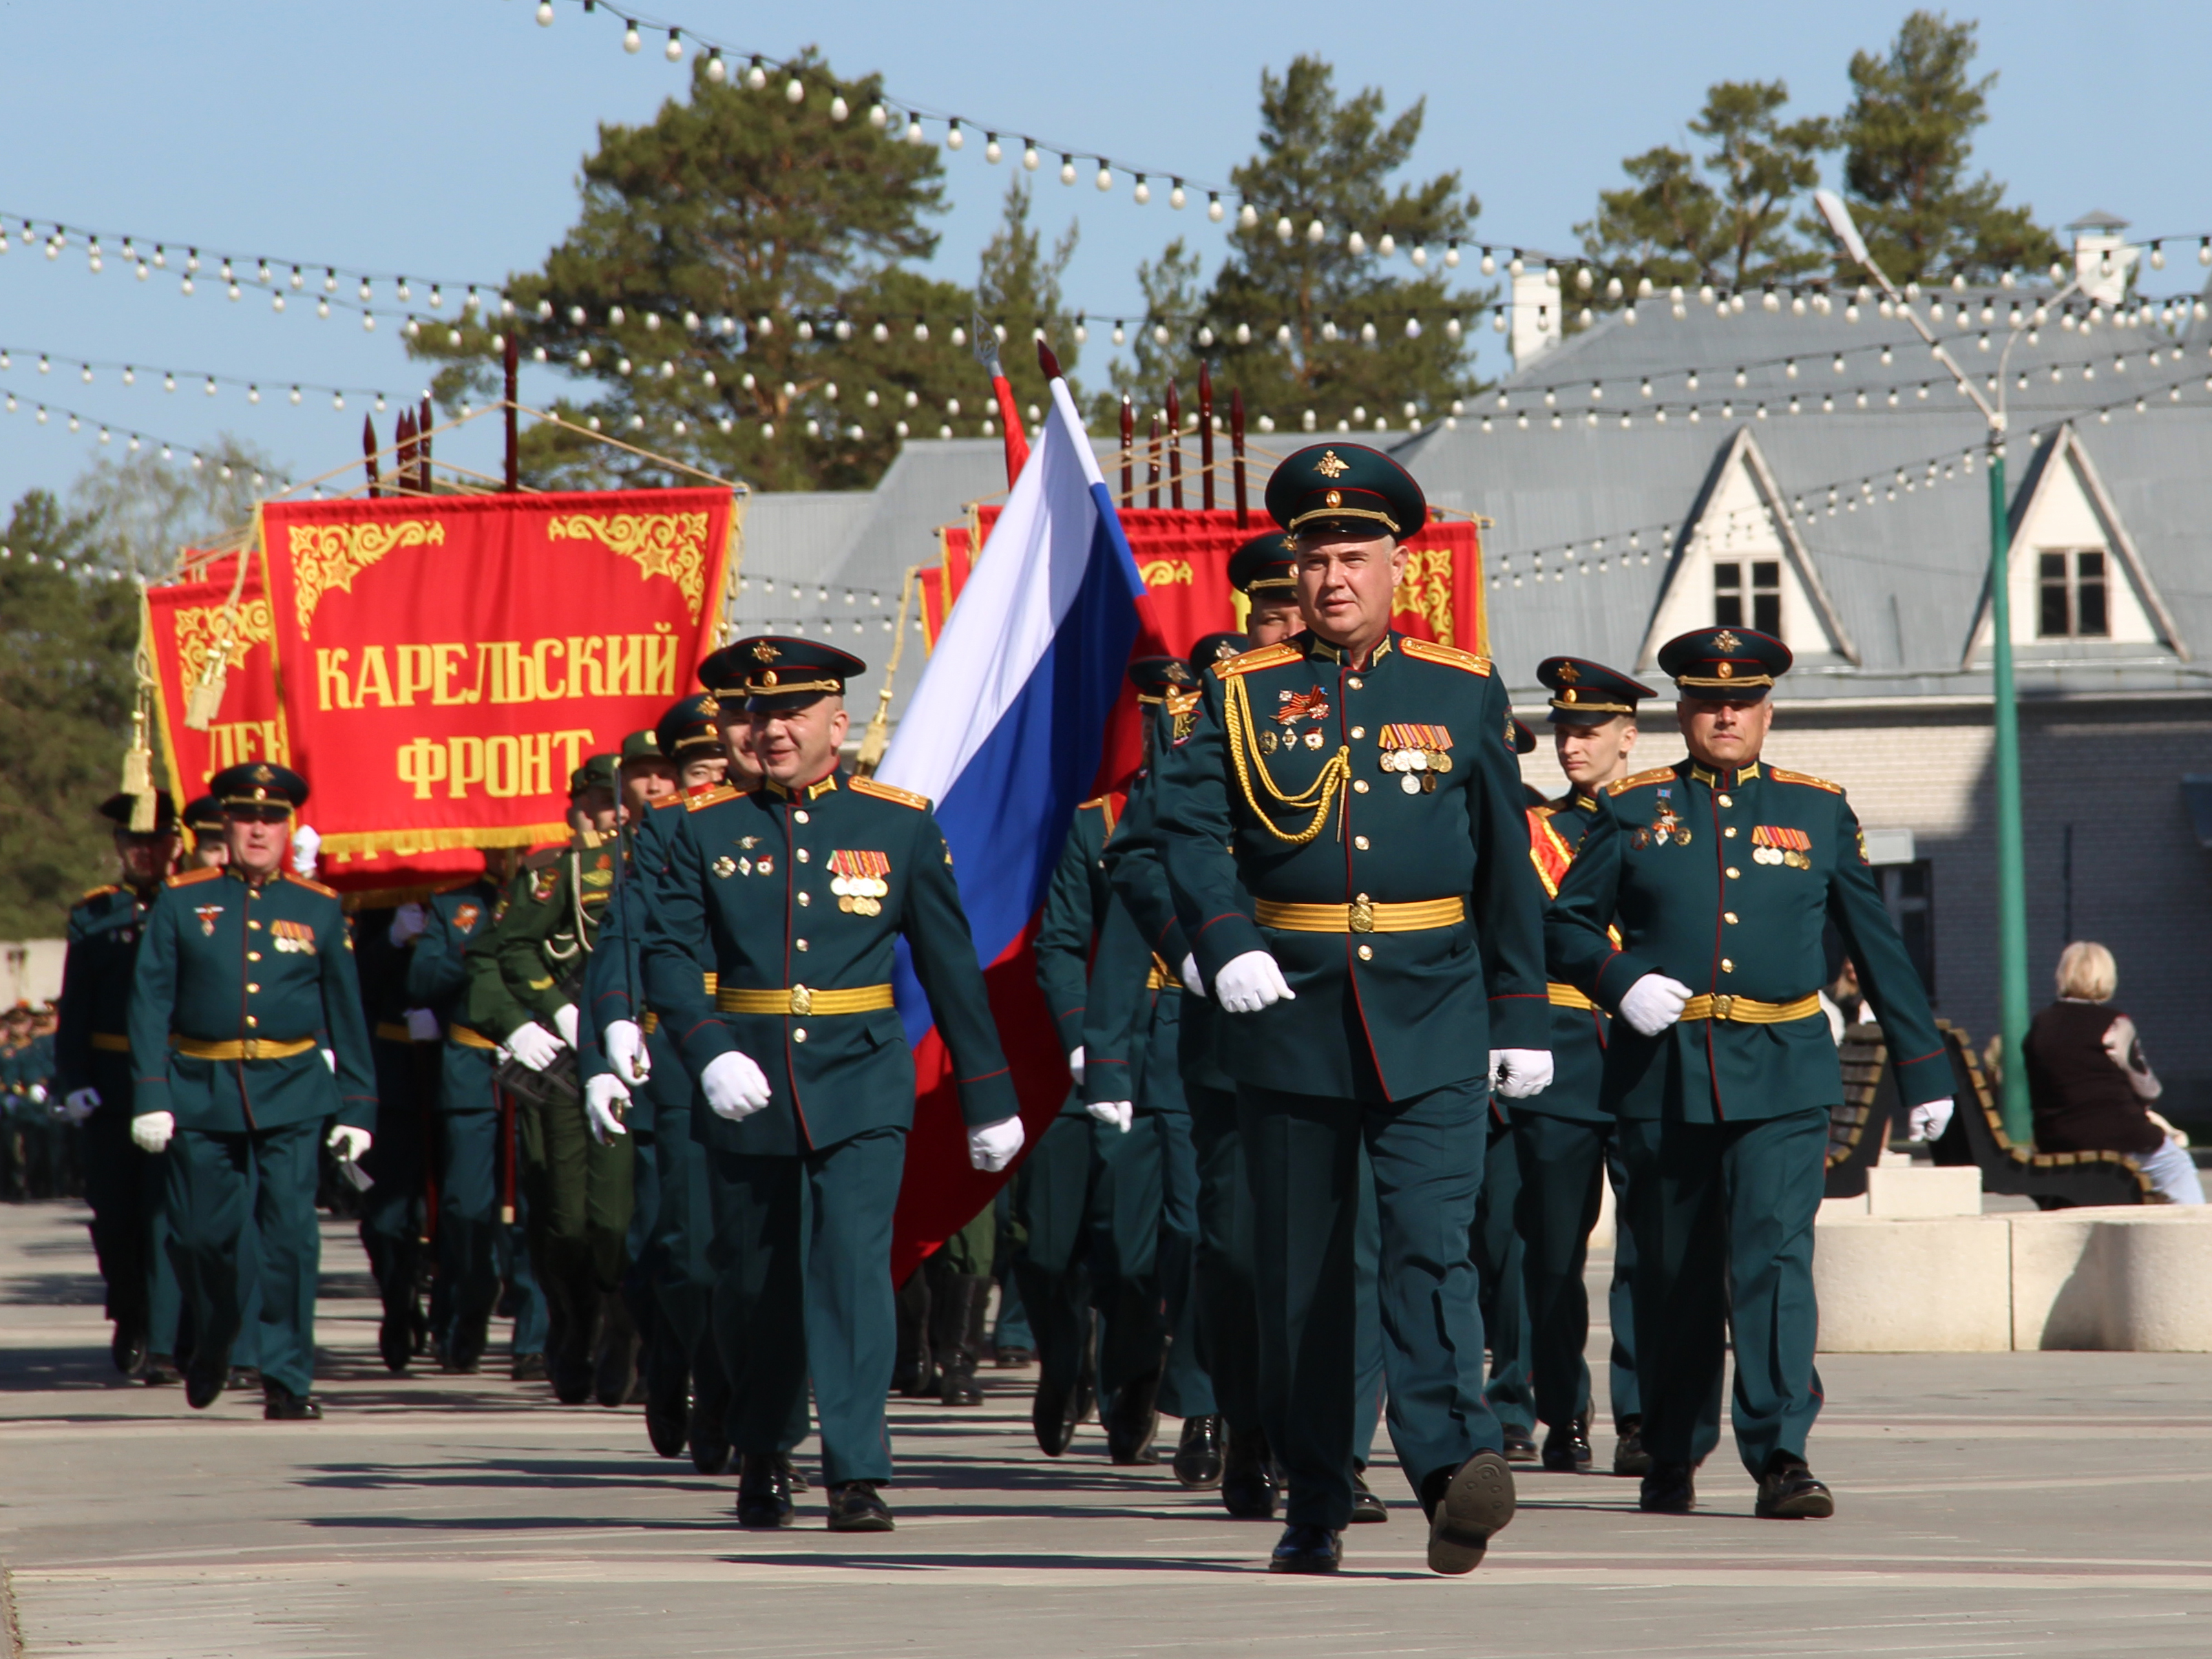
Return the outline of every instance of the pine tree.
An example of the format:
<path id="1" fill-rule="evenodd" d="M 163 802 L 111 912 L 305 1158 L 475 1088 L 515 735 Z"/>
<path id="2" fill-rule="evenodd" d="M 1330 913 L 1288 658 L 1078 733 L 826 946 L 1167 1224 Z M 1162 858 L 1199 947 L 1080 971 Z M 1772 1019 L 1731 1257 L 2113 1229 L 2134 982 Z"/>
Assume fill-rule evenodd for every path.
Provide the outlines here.
<path id="1" fill-rule="evenodd" d="M 1968 180 L 1972 135 L 1987 119 L 1987 95 L 1998 76 L 1968 77 L 1977 47 L 1975 22 L 1952 23 L 1942 14 L 1916 10 L 1905 20 L 1886 55 L 1855 52 L 1849 70 L 1854 98 L 1838 125 L 1845 152 L 1846 197 L 1875 260 L 1897 283 L 1962 275 L 1972 280 L 1990 280 L 2009 270 L 2039 270 L 2060 256 L 2056 237 L 2033 222 L 2032 208 L 2003 204 L 2005 187 L 1987 174 Z M 1855 279 L 1856 268 L 1838 267 L 1843 276 Z"/>
<path id="2" fill-rule="evenodd" d="M 1074 370 L 1081 352 L 1074 320 L 1063 302 L 1062 280 L 1078 244 L 1079 227 L 1073 222 L 1047 255 L 1039 233 L 1030 225 L 1031 192 L 1026 180 L 1017 173 L 1005 194 L 1000 225 L 981 251 L 975 305 L 985 325 L 999 331 L 1001 366 L 1032 430 L 1041 418 L 1046 388 L 1035 347 L 1039 334 L 1044 336 L 1074 388 Z"/>

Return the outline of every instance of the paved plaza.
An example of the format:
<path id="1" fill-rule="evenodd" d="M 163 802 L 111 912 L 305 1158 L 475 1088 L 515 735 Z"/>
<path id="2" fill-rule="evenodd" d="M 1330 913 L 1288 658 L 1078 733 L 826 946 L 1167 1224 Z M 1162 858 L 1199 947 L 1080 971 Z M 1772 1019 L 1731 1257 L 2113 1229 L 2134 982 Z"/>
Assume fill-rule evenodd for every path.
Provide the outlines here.
<path id="1" fill-rule="evenodd" d="M 1752 1488 L 1726 1448 L 1705 1470 L 1695 1516 L 1644 1517 L 1630 1480 L 1521 1473 L 1521 1513 L 1475 1576 L 1443 1581 L 1424 1571 L 1420 1515 L 1394 1467 L 1378 1471 L 1392 1521 L 1351 1531 L 1340 1579 L 1280 1580 L 1260 1571 L 1276 1528 L 1231 1520 L 1160 1470 L 1111 1468 L 1095 1425 L 1056 1462 L 1039 1455 L 1026 1427 L 1031 1372 L 988 1372 L 982 1409 L 892 1406 L 900 1468 L 895 1534 L 841 1539 L 822 1530 L 820 1492 L 802 1495 L 802 1525 L 784 1534 L 742 1534 L 732 1523 L 732 1486 L 653 1455 L 637 1409 L 559 1408 L 541 1384 L 386 1374 L 374 1356 L 374 1308 L 358 1246 L 336 1224 L 325 1230 L 320 1424 L 264 1425 L 256 1395 L 191 1414 L 179 1389 L 129 1386 L 113 1376 L 81 1208 L 58 1204 L 0 1207 L 0 1542 L 10 1637 L 27 1656 L 570 1656 L 698 1654 L 1059 1656 L 1155 1652 L 1344 1655 L 1968 1656 L 2212 1653 L 2212 1355 L 1835 1356 L 1821 1364 L 1832 1404 L 1813 1440 L 1814 1467 L 1838 1491 L 1836 1520 L 1790 1524 L 1752 1520 Z"/>

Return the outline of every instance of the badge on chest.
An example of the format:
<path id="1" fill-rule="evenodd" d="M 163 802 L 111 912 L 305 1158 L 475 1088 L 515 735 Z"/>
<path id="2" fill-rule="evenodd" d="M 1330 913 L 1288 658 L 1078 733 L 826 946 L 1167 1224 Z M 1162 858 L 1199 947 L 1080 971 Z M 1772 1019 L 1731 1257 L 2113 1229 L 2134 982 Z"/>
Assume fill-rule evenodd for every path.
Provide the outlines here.
<path id="1" fill-rule="evenodd" d="M 224 908 L 221 903 L 194 906 L 194 914 L 198 921 L 204 936 L 212 937 L 215 931 L 216 918 L 222 914 Z"/>
<path id="2" fill-rule="evenodd" d="M 837 896 L 841 911 L 868 916 L 880 915 L 882 900 L 888 896 L 888 855 L 878 851 L 841 849 L 832 852 L 828 864 L 832 873 L 831 892 Z"/>
<path id="3" fill-rule="evenodd" d="M 313 954 L 315 950 L 315 933 L 313 927 L 301 922 L 277 920 L 269 924 L 273 946 L 278 952 L 294 954 Z"/>
<path id="4" fill-rule="evenodd" d="M 1630 836 L 1631 847 L 1639 850 L 1648 847 L 1686 846 L 1692 842 L 1692 833 L 1689 826 L 1680 819 L 1671 800 L 1665 798 L 1668 792 L 1662 789 L 1653 821 L 1649 826 L 1638 826 Z"/>
<path id="5" fill-rule="evenodd" d="M 1812 843 L 1808 834 L 1802 830 L 1781 826 L 1755 825 L 1752 832 L 1754 862 L 1805 870 L 1811 867 L 1809 853 Z"/>

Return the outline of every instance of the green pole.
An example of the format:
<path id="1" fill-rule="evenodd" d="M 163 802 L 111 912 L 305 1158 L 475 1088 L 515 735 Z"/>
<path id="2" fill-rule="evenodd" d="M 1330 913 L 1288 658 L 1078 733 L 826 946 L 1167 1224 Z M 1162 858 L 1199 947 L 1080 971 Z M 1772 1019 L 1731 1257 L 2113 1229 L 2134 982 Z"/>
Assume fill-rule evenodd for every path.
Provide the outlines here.
<path id="1" fill-rule="evenodd" d="M 2009 537 L 2003 451 L 2001 440 L 1993 437 L 1989 455 L 1994 768 L 2001 1027 L 2002 1040 L 2002 1109 L 2008 1136 L 2023 1148 L 2032 1140 L 2032 1119 L 2022 1048 L 2030 1021 L 2021 782 L 2011 631 L 2008 570 Z"/>

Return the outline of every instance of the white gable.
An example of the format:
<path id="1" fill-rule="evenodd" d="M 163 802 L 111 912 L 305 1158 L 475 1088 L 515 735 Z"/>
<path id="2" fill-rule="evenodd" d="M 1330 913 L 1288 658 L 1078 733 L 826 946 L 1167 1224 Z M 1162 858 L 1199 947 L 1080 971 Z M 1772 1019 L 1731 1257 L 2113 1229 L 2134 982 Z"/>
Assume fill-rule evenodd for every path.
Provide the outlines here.
<path id="1" fill-rule="evenodd" d="M 1692 520 L 1684 528 L 1638 657 L 1640 672 L 1655 668 L 1658 647 L 1680 634 L 1716 624 L 1722 567 L 1732 567 L 1742 596 L 1741 625 L 1756 626 L 1754 568 L 1764 563 L 1776 568 L 1780 636 L 1797 656 L 1831 654 L 1857 660 L 1782 501 L 1781 493 L 1747 428 L 1739 428 L 1724 451 Z"/>

